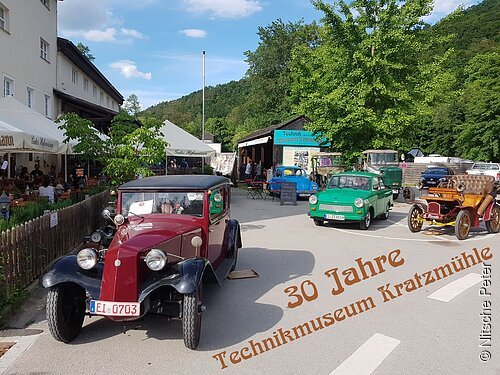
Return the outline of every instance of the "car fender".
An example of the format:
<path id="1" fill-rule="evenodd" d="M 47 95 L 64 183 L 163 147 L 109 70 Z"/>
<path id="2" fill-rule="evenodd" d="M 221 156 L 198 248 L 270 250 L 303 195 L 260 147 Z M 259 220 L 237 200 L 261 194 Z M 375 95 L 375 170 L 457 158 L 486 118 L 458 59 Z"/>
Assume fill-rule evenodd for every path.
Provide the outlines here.
<path id="1" fill-rule="evenodd" d="M 228 257 L 233 257 L 234 254 L 229 254 L 234 247 L 236 242 L 236 248 L 241 248 L 242 246 L 240 228 L 239 221 L 232 219 L 228 221 L 227 226 L 225 231 L 223 247 L 228 250 Z"/>
<path id="2" fill-rule="evenodd" d="M 490 221 L 491 219 L 491 213 L 495 205 L 496 205 L 500 207 L 500 205 L 494 201 L 487 207 L 487 208 L 484 214 L 483 219 L 485 221 Z"/>
<path id="3" fill-rule="evenodd" d="M 76 255 L 68 255 L 57 259 L 48 266 L 40 279 L 40 284 L 45 288 L 49 288 L 62 283 L 74 283 L 85 289 L 92 299 L 99 299 L 103 269 L 103 263 L 98 263 L 92 270 L 85 270 L 79 267 L 76 260 Z"/>
<path id="4" fill-rule="evenodd" d="M 149 294 L 160 287 L 169 286 L 173 288 L 180 294 L 188 294 L 196 291 L 203 280 L 220 284 L 216 276 L 211 264 L 207 259 L 201 258 L 189 258 L 171 267 L 178 272 L 174 274 L 169 273 L 165 274 L 159 273 L 154 273 L 144 281 L 139 294 L 138 302 L 144 301 Z"/>
<path id="5" fill-rule="evenodd" d="M 413 205 L 419 207 L 422 211 L 423 212 L 427 212 L 428 210 L 428 205 L 426 203 L 422 202 L 413 202 Z"/>

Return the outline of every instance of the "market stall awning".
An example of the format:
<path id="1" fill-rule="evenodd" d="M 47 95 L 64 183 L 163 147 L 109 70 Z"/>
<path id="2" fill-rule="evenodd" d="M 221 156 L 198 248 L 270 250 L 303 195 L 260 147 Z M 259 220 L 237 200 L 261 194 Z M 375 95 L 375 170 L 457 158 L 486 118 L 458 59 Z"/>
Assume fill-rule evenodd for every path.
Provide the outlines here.
<path id="1" fill-rule="evenodd" d="M 164 140 L 169 143 L 166 150 L 166 156 L 205 157 L 212 157 L 217 152 L 206 144 L 194 136 L 167 120 L 165 120 L 163 125 L 160 129 L 164 136 Z"/>
<path id="2" fill-rule="evenodd" d="M 244 142 L 238 144 L 238 148 L 240 148 L 254 145 L 263 144 L 267 143 L 270 138 L 272 137 L 268 136 L 265 136 L 267 137 L 263 137 L 248 141 Z"/>
<path id="3" fill-rule="evenodd" d="M 54 122 L 41 114 L 29 108 L 12 97 L 8 96 L 0 99 L 0 149 L 4 151 L 18 152 L 27 151 L 42 152 L 62 154 L 72 152 L 70 145 L 62 142 L 64 138 L 64 132 L 58 128 Z"/>

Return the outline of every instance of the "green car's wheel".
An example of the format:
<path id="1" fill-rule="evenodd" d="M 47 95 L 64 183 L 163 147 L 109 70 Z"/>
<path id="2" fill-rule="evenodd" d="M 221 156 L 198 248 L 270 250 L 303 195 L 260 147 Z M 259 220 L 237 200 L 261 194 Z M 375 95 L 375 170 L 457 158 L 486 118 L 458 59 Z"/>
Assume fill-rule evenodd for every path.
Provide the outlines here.
<path id="1" fill-rule="evenodd" d="M 317 226 L 324 226 L 324 220 L 316 219 L 314 219 L 314 224 Z"/>
<path id="2" fill-rule="evenodd" d="M 489 233 L 498 233 L 500 230 L 500 207 L 496 204 L 493 208 L 491 212 L 491 215 L 490 220 L 485 222 L 486 227 Z"/>
<path id="3" fill-rule="evenodd" d="M 386 210 L 381 216 L 380 214 L 380 219 L 385 220 L 387 220 L 389 216 L 390 207 L 390 203 L 388 203 L 386 209 Z"/>
<path id="4" fill-rule="evenodd" d="M 457 216 L 455 223 L 455 232 L 456 236 L 459 240 L 463 240 L 467 238 L 469 234 L 471 226 L 471 216 L 468 210 L 461 210 Z"/>
<path id="5" fill-rule="evenodd" d="M 364 230 L 367 230 L 369 227 L 371 223 L 372 216 L 372 212 L 370 209 L 367 214 L 362 220 L 360 223 L 360 228 Z"/>
<path id="6" fill-rule="evenodd" d="M 417 205 L 413 205 L 410 209 L 408 216 L 408 226 L 411 232 L 415 233 L 418 232 L 422 229 L 423 223 L 420 217 L 423 212 L 421 208 Z"/>

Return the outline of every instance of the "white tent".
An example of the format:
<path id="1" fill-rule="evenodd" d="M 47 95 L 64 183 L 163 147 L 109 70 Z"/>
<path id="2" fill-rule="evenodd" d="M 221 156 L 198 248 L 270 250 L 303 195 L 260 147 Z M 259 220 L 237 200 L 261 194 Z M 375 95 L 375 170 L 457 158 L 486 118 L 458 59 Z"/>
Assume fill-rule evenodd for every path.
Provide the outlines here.
<path id="1" fill-rule="evenodd" d="M 29 108 L 12 97 L 8 96 L 0 99 L 0 150 L 15 152 L 30 151 L 34 151 L 59 154 L 72 153 L 71 146 L 63 143 L 64 138 L 64 132 L 51 120 L 39 113 Z"/>
<path id="2" fill-rule="evenodd" d="M 164 140 L 169 144 L 166 149 L 166 156 L 203 157 L 211 157 L 215 155 L 216 151 L 206 144 L 181 128 L 166 119 L 163 126 L 160 129 L 164 136 Z"/>

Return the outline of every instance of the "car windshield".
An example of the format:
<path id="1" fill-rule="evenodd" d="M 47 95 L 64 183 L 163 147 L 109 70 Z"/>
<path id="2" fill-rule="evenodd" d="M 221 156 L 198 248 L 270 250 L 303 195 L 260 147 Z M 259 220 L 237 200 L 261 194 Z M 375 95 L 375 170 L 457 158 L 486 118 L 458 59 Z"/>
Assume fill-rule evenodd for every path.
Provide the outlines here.
<path id="1" fill-rule="evenodd" d="M 284 169 L 283 170 L 283 176 L 307 176 L 305 170 L 301 169 L 290 168 L 286 168 Z"/>
<path id="2" fill-rule="evenodd" d="M 123 192 L 121 195 L 121 211 L 122 215 L 127 216 L 130 214 L 134 215 L 153 214 L 179 214 L 203 217 L 204 192 Z"/>
<path id="3" fill-rule="evenodd" d="M 379 165 L 388 164 L 397 164 L 398 162 L 398 154 L 396 153 L 373 153 L 369 154 L 369 159 L 371 164 Z"/>
<path id="4" fill-rule="evenodd" d="M 500 166 L 499 164 L 489 164 L 486 163 L 482 164 L 474 164 L 472 168 L 474 170 L 499 170 Z"/>
<path id="5" fill-rule="evenodd" d="M 370 190 L 370 177 L 354 176 L 334 176 L 330 181 L 328 188 L 349 188 L 363 190 Z"/>
<path id="6" fill-rule="evenodd" d="M 428 169 L 423 173 L 426 174 L 444 175 L 446 175 L 448 174 L 448 171 L 445 169 L 435 168 L 431 168 L 433 169 Z"/>

